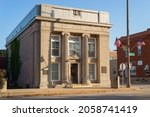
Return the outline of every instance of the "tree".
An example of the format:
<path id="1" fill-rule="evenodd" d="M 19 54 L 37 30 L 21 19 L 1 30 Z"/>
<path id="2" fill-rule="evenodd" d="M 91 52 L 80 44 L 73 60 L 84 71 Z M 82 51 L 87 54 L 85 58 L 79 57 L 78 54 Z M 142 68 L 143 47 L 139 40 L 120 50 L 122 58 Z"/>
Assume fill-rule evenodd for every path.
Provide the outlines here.
<path id="1" fill-rule="evenodd" d="M 4 85 L 7 78 L 7 71 L 5 69 L 1 69 L 0 72 L 0 89 L 2 89 Z"/>

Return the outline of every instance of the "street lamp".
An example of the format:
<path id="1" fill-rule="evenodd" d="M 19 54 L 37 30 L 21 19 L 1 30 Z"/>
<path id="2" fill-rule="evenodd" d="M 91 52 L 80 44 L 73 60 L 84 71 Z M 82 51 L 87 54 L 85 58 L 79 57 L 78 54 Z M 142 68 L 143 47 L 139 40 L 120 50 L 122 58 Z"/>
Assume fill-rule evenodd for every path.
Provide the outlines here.
<path id="1" fill-rule="evenodd" d="M 131 83 L 130 70 L 130 42 L 129 29 L 129 2 L 130 1 L 126 0 L 126 7 L 127 13 L 126 11 L 127 19 L 127 54 L 128 52 L 127 61 L 127 88 L 130 88 L 131 87 Z"/>
<path id="2" fill-rule="evenodd" d="M 115 44 L 117 48 L 122 47 L 124 49 L 125 48 L 126 49 L 125 52 L 127 49 L 127 67 L 126 65 L 127 71 L 127 88 L 130 88 L 131 87 L 131 83 L 130 70 L 130 66 L 131 68 L 130 63 L 130 51 L 136 47 L 136 46 L 141 47 L 139 46 L 144 46 L 145 44 L 146 43 L 142 40 L 139 40 L 138 44 L 137 42 L 130 50 L 130 43 L 129 28 L 129 0 L 126 0 L 126 11 L 127 9 L 126 14 L 127 20 L 126 18 L 127 23 L 126 21 L 127 25 L 127 46 L 123 45 L 121 41 L 119 41 L 121 40 L 116 38 L 116 40 L 114 46 Z"/>

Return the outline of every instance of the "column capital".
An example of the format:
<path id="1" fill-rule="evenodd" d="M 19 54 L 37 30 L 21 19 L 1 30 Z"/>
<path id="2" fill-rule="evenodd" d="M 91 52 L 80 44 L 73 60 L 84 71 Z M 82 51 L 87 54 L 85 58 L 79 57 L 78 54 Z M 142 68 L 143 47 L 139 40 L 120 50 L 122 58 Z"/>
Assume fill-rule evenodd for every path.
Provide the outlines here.
<path id="1" fill-rule="evenodd" d="M 82 37 L 85 38 L 89 38 L 90 36 L 90 34 L 84 34 L 86 33 L 82 34 Z"/>
<path id="2" fill-rule="evenodd" d="M 68 32 L 62 32 L 62 36 L 66 36 L 69 37 L 70 35 L 70 33 Z"/>

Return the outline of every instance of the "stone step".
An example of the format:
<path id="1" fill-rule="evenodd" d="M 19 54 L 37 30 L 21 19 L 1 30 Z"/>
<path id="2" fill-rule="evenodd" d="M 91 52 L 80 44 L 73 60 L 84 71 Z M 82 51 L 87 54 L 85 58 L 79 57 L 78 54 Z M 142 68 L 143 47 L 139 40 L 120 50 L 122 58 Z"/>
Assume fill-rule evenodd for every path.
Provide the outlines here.
<path id="1" fill-rule="evenodd" d="M 88 85 L 84 84 L 74 84 L 68 85 L 70 84 L 66 85 L 66 88 L 73 88 L 71 87 L 75 88 L 86 87 L 101 87 L 101 85 L 97 83 L 98 84 L 95 83 L 93 84 Z M 55 88 L 65 88 L 65 85 L 63 84 L 58 84 L 58 86 L 57 84 Z"/>

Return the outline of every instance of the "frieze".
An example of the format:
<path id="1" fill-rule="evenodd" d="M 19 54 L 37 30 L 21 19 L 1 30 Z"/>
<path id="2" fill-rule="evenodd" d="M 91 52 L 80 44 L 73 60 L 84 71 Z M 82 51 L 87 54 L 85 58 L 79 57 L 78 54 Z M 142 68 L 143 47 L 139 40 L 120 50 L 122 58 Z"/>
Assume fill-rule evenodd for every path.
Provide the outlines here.
<path id="1" fill-rule="evenodd" d="M 56 28 L 69 29 L 80 30 L 84 30 L 88 31 L 86 30 L 91 31 L 107 31 L 107 28 L 97 27 L 90 26 L 78 25 L 68 24 L 58 23 L 54 23 L 53 27 Z"/>

